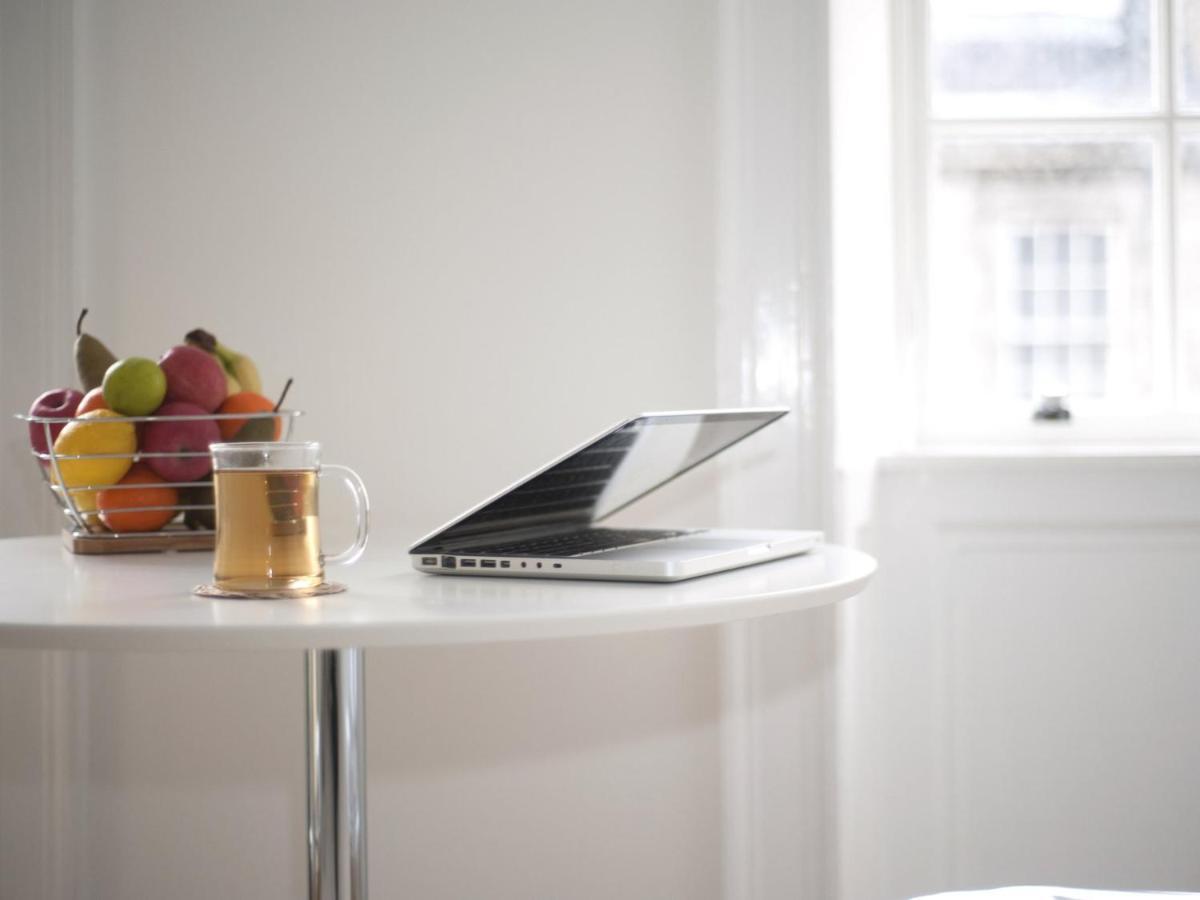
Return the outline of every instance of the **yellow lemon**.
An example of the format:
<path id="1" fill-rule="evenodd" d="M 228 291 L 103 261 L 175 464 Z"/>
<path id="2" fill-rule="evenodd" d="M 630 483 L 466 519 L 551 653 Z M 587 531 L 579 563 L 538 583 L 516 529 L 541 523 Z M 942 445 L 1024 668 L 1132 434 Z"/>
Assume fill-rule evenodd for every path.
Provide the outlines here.
<path id="1" fill-rule="evenodd" d="M 90 532 L 102 532 L 106 530 L 101 523 L 97 510 L 99 490 L 73 490 L 69 492 L 71 500 L 80 514 L 83 523 Z"/>
<path id="2" fill-rule="evenodd" d="M 109 454 L 129 454 L 125 456 L 58 460 L 58 466 L 63 482 L 67 487 L 104 486 L 115 484 L 121 480 L 132 465 L 132 456 L 136 451 L 136 433 L 132 422 L 104 420 L 121 417 L 109 409 L 99 409 L 88 412 L 65 426 L 53 443 L 54 454 L 61 456 L 81 456 Z M 90 503 L 91 510 L 95 505 L 94 498 L 83 499 L 86 492 L 77 492 L 72 495 L 79 506 Z M 51 466 L 51 474 L 54 481 L 59 481 Z"/>

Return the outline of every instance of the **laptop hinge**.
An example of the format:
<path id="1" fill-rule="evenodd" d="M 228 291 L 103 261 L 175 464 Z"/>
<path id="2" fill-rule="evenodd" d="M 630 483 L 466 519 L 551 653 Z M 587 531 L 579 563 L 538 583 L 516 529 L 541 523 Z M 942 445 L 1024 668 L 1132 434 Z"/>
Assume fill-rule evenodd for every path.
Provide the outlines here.
<path id="1" fill-rule="evenodd" d="M 458 549 L 502 543 L 510 543 L 587 530 L 592 527 L 590 523 L 578 521 L 547 525 L 533 526 L 522 528 L 484 531 L 443 541 L 433 540 L 410 550 L 411 554 L 442 552 L 454 553 Z"/>

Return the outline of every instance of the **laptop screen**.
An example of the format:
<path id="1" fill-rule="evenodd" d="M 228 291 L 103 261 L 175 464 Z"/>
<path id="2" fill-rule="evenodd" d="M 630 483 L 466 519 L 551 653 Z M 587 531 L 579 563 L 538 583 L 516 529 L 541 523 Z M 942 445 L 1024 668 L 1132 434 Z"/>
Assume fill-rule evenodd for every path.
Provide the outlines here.
<path id="1" fill-rule="evenodd" d="M 587 528 L 786 414 L 785 409 L 767 409 L 680 413 L 647 414 L 625 422 L 521 482 L 420 542 L 412 552 L 431 552 L 478 534 L 529 528 Z"/>

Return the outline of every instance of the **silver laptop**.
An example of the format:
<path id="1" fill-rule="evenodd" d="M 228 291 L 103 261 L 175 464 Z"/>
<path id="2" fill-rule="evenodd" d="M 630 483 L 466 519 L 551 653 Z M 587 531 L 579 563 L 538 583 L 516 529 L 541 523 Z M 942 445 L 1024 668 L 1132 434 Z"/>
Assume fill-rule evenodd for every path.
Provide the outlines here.
<path id="1" fill-rule="evenodd" d="M 648 413 L 623 421 L 470 510 L 416 543 L 409 552 L 418 571 L 446 575 L 659 581 L 676 581 L 802 553 L 823 540 L 820 532 L 767 530 L 605 528 L 601 521 L 788 413 L 785 408 L 753 409 Z"/>

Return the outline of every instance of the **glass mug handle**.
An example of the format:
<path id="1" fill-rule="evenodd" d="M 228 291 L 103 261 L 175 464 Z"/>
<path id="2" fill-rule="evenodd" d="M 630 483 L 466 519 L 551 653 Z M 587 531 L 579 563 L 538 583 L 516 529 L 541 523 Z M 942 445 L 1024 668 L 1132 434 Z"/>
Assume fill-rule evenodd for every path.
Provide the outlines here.
<path id="1" fill-rule="evenodd" d="M 360 477 L 349 467 L 331 464 L 321 464 L 318 475 L 323 476 L 330 471 L 335 471 L 349 490 L 354 500 L 356 516 L 356 534 L 353 543 L 346 549 L 332 556 L 325 557 L 325 563 L 331 565 L 349 565 L 358 560 L 364 552 L 367 543 L 368 533 L 369 501 L 365 486 Z"/>

